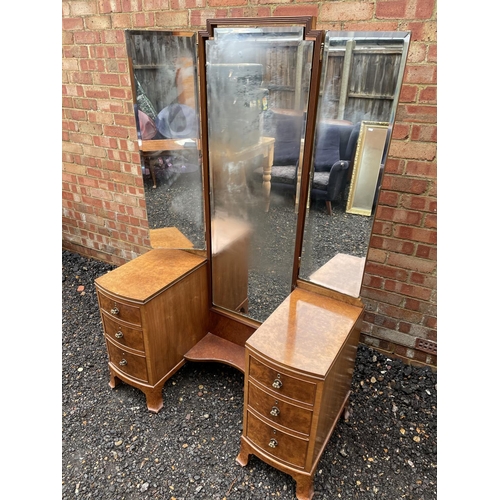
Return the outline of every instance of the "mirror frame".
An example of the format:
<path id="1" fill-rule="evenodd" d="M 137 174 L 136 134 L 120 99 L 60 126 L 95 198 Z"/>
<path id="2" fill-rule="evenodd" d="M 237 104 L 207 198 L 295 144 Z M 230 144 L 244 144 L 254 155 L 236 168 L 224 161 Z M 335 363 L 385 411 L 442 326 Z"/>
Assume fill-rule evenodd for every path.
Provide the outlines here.
<path id="1" fill-rule="evenodd" d="M 321 58 L 325 31 L 315 29 L 316 19 L 313 15 L 301 17 L 226 18 L 218 19 L 207 19 L 207 30 L 198 32 L 198 70 L 200 89 L 201 148 L 202 154 L 203 184 L 205 195 L 204 204 L 206 245 L 208 257 L 209 293 L 209 302 L 213 311 L 238 321 L 256 327 L 262 323 L 237 312 L 221 308 L 213 303 L 212 288 L 212 266 L 211 215 L 210 205 L 211 201 L 210 168 L 208 136 L 207 88 L 206 67 L 206 50 L 205 41 L 214 37 L 214 29 L 221 27 L 243 28 L 248 27 L 254 28 L 267 27 L 300 26 L 304 28 L 304 40 L 313 41 L 311 77 L 305 134 L 302 166 L 300 174 L 305 181 L 300 184 L 300 200 L 307 200 L 307 189 L 311 167 L 321 72 Z M 306 213 L 306 202 L 300 202 L 297 220 L 292 276 L 291 292 L 297 287 L 305 217 Z"/>

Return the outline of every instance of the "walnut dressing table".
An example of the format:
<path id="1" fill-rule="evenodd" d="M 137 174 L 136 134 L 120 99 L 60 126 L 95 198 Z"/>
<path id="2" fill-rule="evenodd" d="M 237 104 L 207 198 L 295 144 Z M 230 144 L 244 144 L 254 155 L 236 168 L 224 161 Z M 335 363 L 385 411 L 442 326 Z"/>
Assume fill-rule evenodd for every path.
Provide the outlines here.
<path id="1" fill-rule="evenodd" d="M 237 463 L 246 467 L 250 454 L 295 478 L 297 499 L 310 500 L 314 495 L 313 480 L 320 458 L 348 401 L 364 309 L 359 297 L 365 261 L 343 236 L 342 220 L 323 224 L 335 242 L 325 255 L 318 255 L 323 232 L 317 232 L 318 210 L 309 202 L 315 163 L 316 123 L 329 120 L 359 121 L 357 104 L 335 93 L 337 88 L 350 88 L 349 72 L 342 69 L 363 65 L 363 81 L 372 81 L 382 51 L 392 64 L 391 81 L 383 83 L 386 88 L 395 88 L 389 117 L 378 117 L 379 101 L 367 97 L 380 94 L 369 87 L 363 95 L 363 119 L 390 121 L 383 144 L 388 151 L 408 51 L 409 33 L 325 32 L 317 29 L 314 16 L 297 17 L 208 19 L 206 31 L 196 33 L 155 30 L 127 30 L 126 37 L 132 82 L 141 82 L 142 91 L 162 108 L 176 95 L 180 103 L 187 86 L 162 79 L 175 75 L 178 62 L 189 51 L 197 78 L 190 78 L 199 130 L 188 144 L 200 152 L 200 176 L 175 186 L 164 206 L 162 225 L 150 231 L 151 250 L 95 280 L 109 362 L 111 388 L 122 381 L 143 391 L 149 411 L 157 413 L 163 407 L 163 384 L 186 362 L 223 362 L 244 373 L 244 408 L 242 433 Z M 280 147 L 301 153 L 289 163 L 296 166 L 298 180 L 294 203 L 276 188 L 270 209 L 271 166 L 285 161 Z M 269 108 L 288 108 L 281 112 L 304 115 L 300 138 L 292 129 L 290 143 L 279 147 L 275 140 L 277 133 L 260 99 L 269 92 Z M 137 144 L 142 156 L 156 157 L 163 150 L 185 149 L 184 141 L 155 139 Z M 260 162 L 263 171 L 262 190 L 249 186 L 244 172 Z M 338 102 L 343 116 L 321 103 Z M 341 86 L 333 85 L 328 75 L 338 75 Z M 135 83 L 131 86 L 135 105 L 139 105 Z M 200 213 L 190 214 L 200 201 Z M 281 71 L 281 67 L 292 68 L 294 73 Z M 202 239 L 205 244 L 196 246 L 193 242 Z"/>

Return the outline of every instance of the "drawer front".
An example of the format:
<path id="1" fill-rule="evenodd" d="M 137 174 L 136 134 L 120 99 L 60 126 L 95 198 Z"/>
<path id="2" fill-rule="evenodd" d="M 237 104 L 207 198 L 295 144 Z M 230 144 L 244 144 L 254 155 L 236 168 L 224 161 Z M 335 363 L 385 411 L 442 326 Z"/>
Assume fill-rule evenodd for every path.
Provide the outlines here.
<path id="1" fill-rule="evenodd" d="M 255 412 L 272 421 L 282 426 L 304 434 L 309 436 L 312 418 L 312 410 L 305 409 L 285 402 L 274 396 L 263 391 L 251 383 L 248 384 L 248 404 Z"/>
<path id="2" fill-rule="evenodd" d="M 266 453 L 273 456 L 281 461 L 301 468 L 305 468 L 306 455 L 307 455 L 308 440 L 298 438 L 277 430 L 263 422 L 249 411 L 247 414 L 247 438 Z"/>
<path id="3" fill-rule="evenodd" d="M 137 325 L 141 326 L 141 317 L 140 308 L 123 303 L 110 298 L 99 292 L 99 301 L 101 309 L 116 318 Z"/>
<path id="4" fill-rule="evenodd" d="M 114 341 L 125 346 L 139 351 L 144 352 L 144 347 L 143 334 L 142 330 L 134 329 L 123 325 L 110 319 L 106 315 L 102 315 L 105 334 L 110 337 Z"/>
<path id="5" fill-rule="evenodd" d="M 111 363 L 119 370 L 126 374 L 139 380 L 147 382 L 148 381 L 147 372 L 146 358 L 140 355 L 132 354 L 125 350 L 115 345 L 111 342 L 107 341 L 108 352 Z"/>
<path id="6" fill-rule="evenodd" d="M 260 382 L 263 386 L 272 391 L 295 400 L 313 405 L 315 399 L 316 385 L 315 383 L 282 374 L 278 369 L 266 365 L 256 359 L 250 355 L 250 362 L 249 375 Z"/>

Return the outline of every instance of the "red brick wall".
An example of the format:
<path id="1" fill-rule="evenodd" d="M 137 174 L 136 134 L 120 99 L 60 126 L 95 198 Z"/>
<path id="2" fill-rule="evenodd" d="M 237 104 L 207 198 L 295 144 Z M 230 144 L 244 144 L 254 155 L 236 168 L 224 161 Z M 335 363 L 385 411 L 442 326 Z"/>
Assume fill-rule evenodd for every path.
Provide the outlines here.
<path id="1" fill-rule="evenodd" d="M 63 208 L 63 248 L 115 264 L 121 264 L 149 250 L 148 225 L 132 109 L 130 84 L 123 30 L 127 28 L 178 28 L 203 29 L 207 18 L 223 17 L 316 15 L 318 29 L 353 30 L 408 30 L 413 33 L 398 113 L 371 242 L 362 293 L 367 310 L 363 327 L 362 342 L 413 363 L 437 365 L 436 322 L 436 250 L 437 238 L 436 159 L 437 131 L 436 75 L 437 69 L 436 0 L 338 0 L 334 1 L 248 0 L 105 0 L 71 0 L 62 2 L 63 140 L 62 204 Z"/>

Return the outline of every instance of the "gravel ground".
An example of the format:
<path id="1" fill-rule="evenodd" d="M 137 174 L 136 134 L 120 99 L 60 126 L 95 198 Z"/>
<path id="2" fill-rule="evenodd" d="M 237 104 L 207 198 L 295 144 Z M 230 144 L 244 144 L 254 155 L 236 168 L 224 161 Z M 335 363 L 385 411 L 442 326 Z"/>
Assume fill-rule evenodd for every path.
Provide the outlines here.
<path id="1" fill-rule="evenodd" d="M 112 390 L 108 385 L 107 357 L 93 280 L 113 268 L 109 265 L 63 250 L 62 255 L 62 499 L 160 499 L 165 500 L 228 499 L 294 499 L 295 483 L 291 477 L 274 469 L 252 456 L 247 467 L 242 467 L 236 462 L 242 425 L 243 395 L 243 375 L 231 367 L 214 363 L 188 363 L 164 385 L 164 408 L 156 415 L 146 409 L 144 394 L 134 388 L 123 384 Z M 356 361 L 348 417 L 339 422 L 320 461 L 314 480 L 315 500 L 350 499 L 437 499 L 437 375 L 428 368 L 411 367 L 360 344 Z"/>

